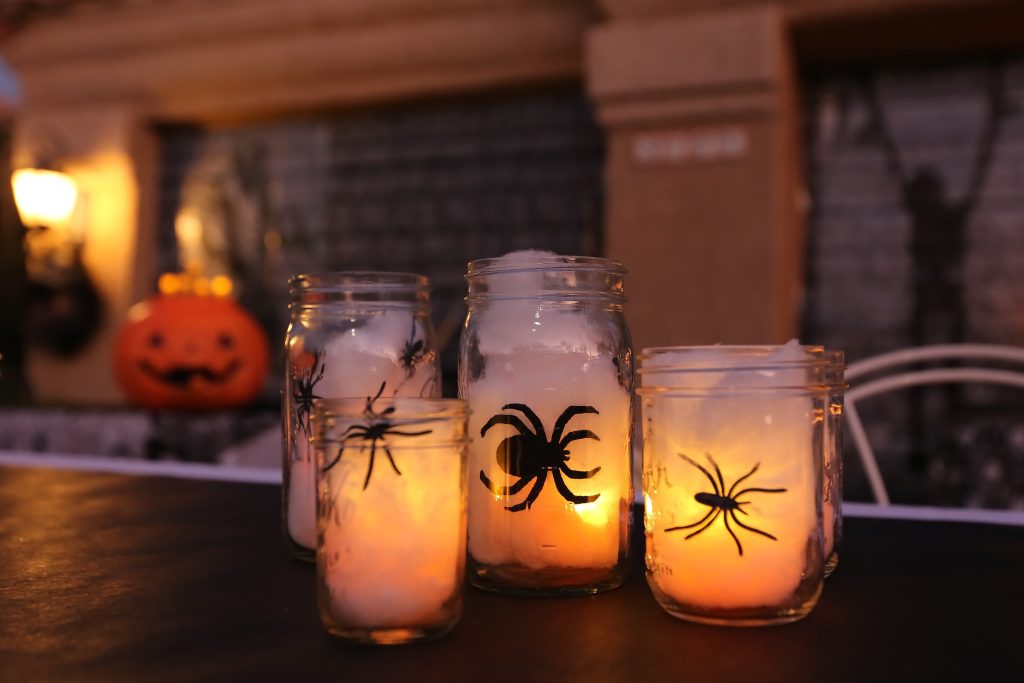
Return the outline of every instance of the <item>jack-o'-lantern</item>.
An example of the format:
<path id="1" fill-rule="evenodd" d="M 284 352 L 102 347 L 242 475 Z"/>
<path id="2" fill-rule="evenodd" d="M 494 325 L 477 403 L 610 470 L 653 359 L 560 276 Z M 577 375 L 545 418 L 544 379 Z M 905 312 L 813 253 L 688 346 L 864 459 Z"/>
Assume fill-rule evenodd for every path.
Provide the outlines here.
<path id="1" fill-rule="evenodd" d="M 186 294 L 156 295 L 133 306 L 120 330 L 115 346 L 114 369 L 120 387 L 132 401 L 147 408 L 196 409 L 228 408 L 243 405 L 256 397 L 263 385 L 269 365 L 269 348 L 263 331 L 254 319 L 228 296 Z"/>

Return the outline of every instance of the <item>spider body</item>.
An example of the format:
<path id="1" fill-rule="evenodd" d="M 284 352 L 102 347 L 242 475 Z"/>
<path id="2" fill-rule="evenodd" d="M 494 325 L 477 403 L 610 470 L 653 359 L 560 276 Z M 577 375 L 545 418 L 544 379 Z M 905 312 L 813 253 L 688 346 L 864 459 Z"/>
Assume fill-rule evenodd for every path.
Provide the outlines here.
<path id="1" fill-rule="evenodd" d="M 566 424 L 577 414 L 599 414 L 593 406 L 568 406 L 556 421 L 550 441 L 542 422 L 533 410 L 524 404 L 514 403 L 502 406 L 502 410 L 516 410 L 526 417 L 533 429 L 527 426 L 519 416 L 502 413 L 492 416 L 481 430 L 481 437 L 497 424 L 507 424 L 519 432 L 502 440 L 496 450 L 496 461 L 504 472 L 519 479 L 510 485 L 502 486 L 491 481 L 481 469 L 479 476 L 483 484 L 495 495 L 505 497 L 516 495 L 532 481 L 533 485 L 525 499 L 518 503 L 506 506 L 506 510 L 516 512 L 529 509 L 539 496 L 550 474 L 559 494 L 566 500 L 576 504 L 594 502 L 601 494 L 577 495 L 569 489 L 563 477 L 574 479 L 589 479 L 600 471 L 600 466 L 587 471 L 571 469 L 567 464 L 570 457 L 569 443 L 581 439 L 601 440 L 591 430 L 576 430 L 563 435 Z"/>
<path id="2" fill-rule="evenodd" d="M 734 510 L 740 510 L 739 503 L 731 497 L 704 492 L 699 492 L 694 497 L 696 501 L 713 508 L 718 508 L 725 511 Z"/>
<path id="3" fill-rule="evenodd" d="M 773 535 L 742 522 L 736 513 L 749 514 L 742 508 L 751 501 L 740 500 L 741 496 L 757 493 L 786 493 L 786 488 L 770 488 L 749 487 L 736 491 L 740 484 L 754 474 L 761 467 L 759 462 L 748 472 L 739 478 L 727 489 L 722 471 L 709 453 L 705 454 L 717 476 L 717 480 L 707 469 L 684 454 L 678 453 L 681 458 L 702 472 L 712 485 L 713 492 L 697 492 L 694 497 L 697 502 L 710 507 L 709 511 L 699 520 L 690 524 L 668 528 L 666 532 L 698 528 L 685 536 L 684 540 L 688 540 L 707 530 L 721 516 L 727 531 L 735 542 L 739 555 L 743 557 L 743 546 L 730 524 L 730 520 L 739 527 L 772 540 L 779 540 Z"/>
<path id="4" fill-rule="evenodd" d="M 363 424 L 350 426 L 342 433 L 341 445 L 335 458 L 322 469 L 326 473 L 339 462 L 348 442 L 355 440 L 369 442 L 370 452 L 369 464 L 362 488 L 367 489 L 373 471 L 377 446 L 380 443 L 394 472 L 401 477 L 401 473 L 385 439 L 386 436 L 420 436 L 428 434 L 433 430 L 424 430 L 412 432 L 395 429 L 389 417 L 396 409 L 392 405 L 378 413 L 373 406 L 385 390 L 386 382 L 383 382 L 374 398 L 367 397 L 363 414 L 367 421 Z"/>
<path id="5" fill-rule="evenodd" d="M 407 378 L 411 378 L 415 373 L 417 365 L 422 361 L 426 354 L 425 343 L 423 339 L 416 339 L 416 326 L 414 320 L 412 326 L 409 339 L 405 343 L 402 350 L 399 355 L 399 363 L 404 370 Z"/>
<path id="6" fill-rule="evenodd" d="M 302 371 L 299 378 L 293 379 L 292 388 L 292 397 L 295 408 L 295 418 L 296 428 L 302 430 L 306 437 L 310 438 L 310 417 L 312 413 L 314 400 L 323 398 L 315 394 L 315 386 L 323 379 L 325 368 L 322 351 L 317 351 L 314 358 L 314 362 L 311 368 Z"/>

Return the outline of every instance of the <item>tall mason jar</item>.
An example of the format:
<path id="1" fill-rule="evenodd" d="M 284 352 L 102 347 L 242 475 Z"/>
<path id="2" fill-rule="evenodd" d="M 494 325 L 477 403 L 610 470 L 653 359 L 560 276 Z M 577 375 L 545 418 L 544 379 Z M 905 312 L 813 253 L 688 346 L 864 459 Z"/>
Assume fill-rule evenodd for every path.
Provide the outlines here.
<path id="1" fill-rule="evenodd" d="M 623 265 L 603 258 L 563 256 L 542 252 L 517 252 L 501 258 L 471 261 L 468 271 L 468 314 L 460 344 L 459 391 L 470 407 L 468 579 L 475 586 L 495 591 L 531 594 L 590 594 L 620 586 L 627 572 L 632 495 L 631 448 L 633 363 L 630 337 L 623 312 Z"/>
<path id="2" fill-rule="evenodd" d="M 314 561 L 316 544 L 315 461 L 310 441 L 312 434 L 310 420 L 316 399 L 354 397 L 360 398 L 406 396 L 432 398 L 440 395 L 438 356 L 430 314 L 428 279 L 422 275 L 378 272 L 341 272 L 297 275 L 290 280 L 291 318 L 284 341 L 285 363 L 282 392 L 283 458 L 282 519 L 285 544 L 298 558 Z"/>

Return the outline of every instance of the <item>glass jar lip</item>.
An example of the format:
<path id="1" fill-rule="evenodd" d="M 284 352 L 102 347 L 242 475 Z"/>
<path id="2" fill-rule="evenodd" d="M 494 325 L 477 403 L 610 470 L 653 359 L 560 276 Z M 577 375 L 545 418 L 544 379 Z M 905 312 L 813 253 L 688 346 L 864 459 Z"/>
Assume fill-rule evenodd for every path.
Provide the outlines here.
<path id="1" fill-rule="evenodd" d="M 647 347 L 642 349 L 638 356 L 638 373 L 709 372 L 736 371 L 761 371 L 781 369 L 828 367 L 834 371 L 845 370 L 846 366 L 844 351 L 836 349 L 828 349 L 821 345 L 717 345 L 687 345 Z M 717 358 L 700 357 L 690 360 L 675 358 L 670 362 L 651 363 L 655 359 L 673 354 L 706 354 L 710 352 L 717 352 L 721 355 Z M 803 358 L 769 359 L 770 355 L 788 347 L 805 353 Z M 720 354 L 726 351 L 725 358 Z"/>
<path id="2" fill-rule="evenodd" d="M 353 292 L 358 293 L 369 292 L 419 293 L 429 291 L 429 279 L 425 276 L 414 273 L 379 271 L 336 271 L 332 272 L 296 274 L 287 280 L 292 296 L 311 293 Z"/>
<path id="3" fill-rule="evenodd" d="M 311 441 L 319 444 L 342 442 L 345 431 L 335 437 L 324 436 L 323 432 L 332 430 L 335 424 L 348 425 L 363 424 L 368 427 L 375 420 L 386 420 L 389 428 L 407 429 L 427 426 L 443 422 L 454 425 L 454 431 L 449 434 L 443 432 L 425 443 L 421 442 L 411 445 L 389 444 L 390 448 L 415 449 L 469 443 L 466 419 L 470 412 L 468 402 L 462 399 L 405 397 L 376 398 L 373 405 L 374 414 L 370 415 L 366 413 L 368 397 L 351 397 L 318 399 L 314 402 L 313 421 L 317 426 Z M 415 409 L 386 412 L 390 407 L 399 407 Z"/>
<path id="4" fill-rule="evenodd" d="M 820 345 L 717 345 L 649 347 L 640 351 L 636 373 L 649 383 L 638 388 L 637 393 L 641 395 L 668 395 L 705 396 L 717 394 L 791 392 L 817 394 L 822 387 L 833 392 L 846 390 L 845 372 L 846 368 L 844 352 L 837 349 L 828 349 Z M 750 378 L 753 382 L 719 386 L 707 386 L 708 376 L 731 372 L 733 377 Z M 787 349 L 802 352 L 804 357 L 771 358 L 774 353 Z M 806 381 L 794 381 L 793 372 L 814 373 L 806 377 Z M 773 384 L 769 379 L 779 372 L 785 373 Z M 691 353 L 695 357 L 689 360 L 677 357 Z M 709 352 L 718 352 L 717 356 L 709 357 Z"/>
<path id="5" fill-rule="evenodd" d="M 623 263 L 603 257 L 545 254 L 538 254 L 527 259 L 508 260 L 504 257 L 493 257 L 477 259 L 468 262 L 466 278 L 485 275 L 541 271 L 592 271 L 607 272 L 618 275 L 624 275 L 628 272 Z"/>
<path id="6" fill-rule="evenodd" d="M 428 398 L 400 396 L 398 397 L 379 397 L 373 406 L 378 415 L 384 409 L 393 406 L 396 402 L 404 407 L 415 407 L 415 410 L 397 411 L 388 415 L 387 419 L 395 424 L 405 420 L 430 420 L 466 417 L 470 412 L 468 403 L 465 399 L 449 398 Z M 335 417 L 363 419 L 368 397 L 337 397 L 317 399 L 315 403 L 315 412 L 322 417 L 331 418 Z"/>

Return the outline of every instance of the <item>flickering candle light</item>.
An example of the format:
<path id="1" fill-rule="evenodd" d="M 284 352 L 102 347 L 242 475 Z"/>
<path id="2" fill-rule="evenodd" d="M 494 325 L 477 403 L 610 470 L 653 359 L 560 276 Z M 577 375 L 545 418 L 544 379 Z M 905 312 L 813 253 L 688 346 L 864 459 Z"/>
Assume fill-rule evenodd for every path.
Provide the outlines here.
<path id="1" fill-rule="evenodd" d="M 621 584 L 627 559 L 631 491 L 630 446 L 632 366 L 628 334 L 621 311 L 622 267 L 606 260 L 562 257 L 542 252 L 522 252 L 470 264 L 470 312 L 460 354 L 460 393 L 471 404 L 470 431 L 474 438 L 470 458 L 469 528 L 470 582 L 486 589 L 536 593 L 598 591 Z"/>
<path id="2" fill-rule="evenodd" d="M 284 390 L 283 414 L 284 458 L 283 518 L 286 543 L 296 556 L 311 561 L 316 543 L 315 484 L 316 463 L 308 440 L 312 434 L 309 421 L 315 401 L 323 398 L 372 395 L 432 397 L 439 395 L 438 362 L 429 314 L 426 277 L 393 273 L 338 273 L 323 275 L 302 275 L 292 279 L 292 319 L 285 341 L 287 363 Z"/>
<path id="3" fill-rule="evenodd" d="M 466 404 L 459 400 L 372 397 L 364 400 L 322 400 L 317 407 L 315 444 L 319 469 L 317 572 L 318 600 L 322 622 L 329 632 L 342 638 L 388 644 L 435 637 L 451 629 L 460 616 L 466 537 Z"/>
<path id="4" fill-rule="evenodd" d="M 825 409 L 824 360 L 796 344 L 779 347 L 646 349 L 641 356 L 641 390 L 644 431 L 644 493 L 648 581 L 659 603 L 673 615 L 700 622 L 747 625 L 791 621 L 806 615 L 817 601 L 823 576 L 822 490 L 823 428 Z"/>

